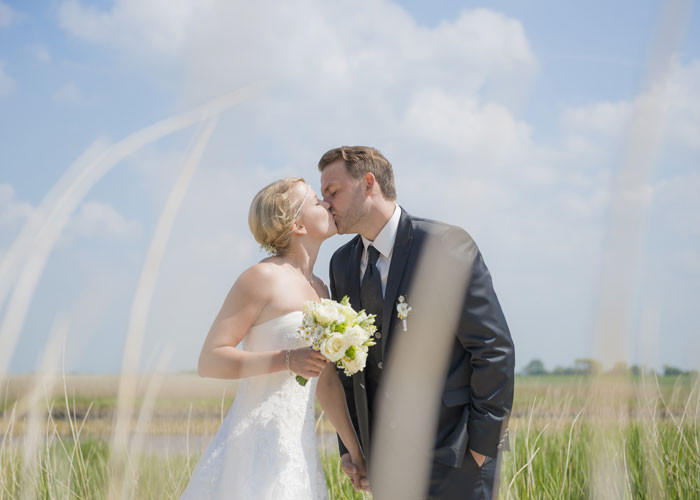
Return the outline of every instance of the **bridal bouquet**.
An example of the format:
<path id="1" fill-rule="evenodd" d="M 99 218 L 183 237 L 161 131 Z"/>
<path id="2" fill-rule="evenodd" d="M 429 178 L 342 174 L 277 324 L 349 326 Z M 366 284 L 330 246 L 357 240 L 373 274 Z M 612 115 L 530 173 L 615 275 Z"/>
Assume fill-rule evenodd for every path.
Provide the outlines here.
<path id="1" fill-rule="evenodd" d="M 329 299 L 323 299 L 319 302 L 313 301 L 307 301 L 303 307 L 303 321 L 297 331 L 310 345 L 314 350 L 318 351 L 340 368 L 344 368 L 344 373 L 349 376 L 364 369 L 366 363 L 369 346 L 375 345 L 373 335 L 376 330 L 374 323 L 375 315 L 367 313 L 363 310 L 357 313 L 351 306 L 346 295 L 339 303 Z M 300 375 L 295 378 L 300 385 L 305 385 L 308 380 Z"/>

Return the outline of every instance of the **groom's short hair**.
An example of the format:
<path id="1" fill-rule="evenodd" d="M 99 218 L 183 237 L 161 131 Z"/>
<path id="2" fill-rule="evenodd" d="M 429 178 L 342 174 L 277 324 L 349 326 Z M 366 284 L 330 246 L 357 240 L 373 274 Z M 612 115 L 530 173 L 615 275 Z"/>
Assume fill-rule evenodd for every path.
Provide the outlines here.
<path id="1" fill-rule="evenodd" d="M 385 199 L 395 201 L 396 199 L 396 193 L 393 170 L 389 161 L 384 157 L 380 151 L 372 147 L 360 146 L 342 146 L 328 151 L 323 155 L 319 161 L 318 168 L 322 172 L 326 166 L 341 159 L 344 160 L 346 168 L 350 176 L 355 179 L 360 179 L 368 172 L 372 173 L 376 179 L 378 184 Z"/>

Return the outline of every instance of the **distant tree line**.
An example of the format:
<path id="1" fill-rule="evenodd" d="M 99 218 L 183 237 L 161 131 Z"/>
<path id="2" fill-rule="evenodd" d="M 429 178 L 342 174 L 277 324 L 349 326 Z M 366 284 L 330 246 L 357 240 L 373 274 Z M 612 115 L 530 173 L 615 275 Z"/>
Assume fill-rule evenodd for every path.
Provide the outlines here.
<path id="1" fill-rule="evenodd" d="M 534 359 L 527 364 L 521 371 L 522 375 L 536 376 L 547 375 L 591 375 L 603 373 L 623 375 L 628 374 L 634 376 L 649 375 L 678 376 L 698 376 L 698 370 L 685 371 L 679 368 L 665 364 L 660 372 L 650 367 L 634 365 L 629 366 L 624 362 L 617 362 L 610 370 L 603 370 L 599 362 L 595 360 L 586 358 L 574 360 L 573 366 L 563 367 L 558 365 L 551 371 L 546 370 L 543 362 L 538 359 Z"/>

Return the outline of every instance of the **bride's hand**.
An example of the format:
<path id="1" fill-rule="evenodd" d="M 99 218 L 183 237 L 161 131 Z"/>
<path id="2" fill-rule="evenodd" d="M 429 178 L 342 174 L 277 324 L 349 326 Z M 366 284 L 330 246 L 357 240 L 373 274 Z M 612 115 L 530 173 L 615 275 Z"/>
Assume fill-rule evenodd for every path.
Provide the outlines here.
<path id="1" fill-rule="evenodd" d="M 318 352 L 309 347 L 302 348 L 291 350 L 289 364 L 291 371 L 306 378 L 318 377 L 328 362 L 327 358 Z"/>

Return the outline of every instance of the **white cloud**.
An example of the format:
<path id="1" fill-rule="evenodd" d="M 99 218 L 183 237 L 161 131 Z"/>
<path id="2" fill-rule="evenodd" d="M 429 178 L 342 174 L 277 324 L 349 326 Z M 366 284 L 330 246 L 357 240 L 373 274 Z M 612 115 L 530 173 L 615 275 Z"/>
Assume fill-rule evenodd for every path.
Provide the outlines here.
<path id="1" fill-rule="evenodd" d="M 532 148 L 530 127 L 526 123 L 518 121 L 505 106 L 490 102 L 481 104 L 475 99 L 449 95 L 437 89 L 419 91 L 407 109 L 404 127 L 407 133 L 412 133 L 437 145 L 446 147 L 459 153 L 462 158 L 466 160 L 467 168 L 489 168 L 522 160 L 523 154 Z"/>
<path id="2" fill-rule="evenodd" d="M 662 220 L 667 227 L 672 228 L 678 235 L 696 237 L 700 236 L 700 174 L 691 173 L 671 178 L 663 179 L 655 185 L 653 194 L 652 209 L 661 213 Z"/>
<path id="3" fill-rule="evenodd" d="M 24 223 L 30 217 L 33 212 L 34 208 L 30 203 L 18 200 L 14 189 L 12 185 L 3 182 L 0 186 L 0 225 L 4 228 L 10 227 L 15 228 L 19 225 Z"/>
<path id="4" fill-rule="evenodd" d="M 17 195 L 13 186 L 7 183 L 0 183 L 0 254 L 4 255 L 25 224 L 34 213 L 35 207 L 28 202 L 18 199 Z"/>
<path id="5" fill-rule="evenodd" d="M 0 96 L 8 95 L 13 91 L 15 87 L 15 83 L 13 79 L 5 72 L 4 67 L 4 62 L 0 60 Z"/>
<path id="6" fill-rule="evenodd" d="M 144 49 L 165 53 L 173 52 L 181 46 L 187 35 L 187 31 L 198 10 L 206 9 L 207 2 L 190 2 L 186 0 L 153 0 L 144 2 L 136 0 L 117 0 L 110 11 L 102 11 L 92 6 L 84 6 L 77 0 L 68 0 L 61 5 L 59 11 L 59 21 L 62 27 L 85 39 L 122 47 L 128 47 L 135 50 Z"/>
<path id="7" fill-rule="evenodd" d="M 75 235 L 91 238 L 95 237 L 102 238 L 127 239 L 139 237 L 141 231 L 141 227 L 139 221 L 129 221 L 111 206 L 105 203 L 94 201 L 88 201 L 83 203 L 72 217 L 65 230 L 67 239 Z"/>
<path id="8" fill-rule="evenodd" d="M 85 96 L 75 83 L 71 81 L 67 83 L 55 91 L 52 95 L 52 99 L 55 103 L 67 105 L 84 105 L 94 103 L 97 98 Z"/>
<path id="9" fill-rule="evenodd" d="M 610 198 L 610 194 L 609 190 L 599 188 L 593 191 L 583 194 L 576 192 L 571 192 L 561 196 L 562 204 L 575 214 L 584 217 L 589 217 L 593 215 L 599 215 L 601 210 L 609 205 Z"/>
<path id="10" fill-rule="evenodd" d="M 60 245 L 65 246 L 73 242 L 76 236 L 91 238 L 132 239 L 139 237 L 141 233 L 141 226 L 139 222 L 128 220 L 112 207 L 104 203 L 93 201 L 89 201 L 82 204 L 70 220 L 61 236 Z M 0 244 L 5 246 L 9 245 L 32 215 L 36 209 L 31 203 L 18 199 L 13 186 L 3 182 L 0 186 Z"/>
<path id="11" fill-rule="evenodd" d="M 177 65 L 184 76 L 176 83 L 183 107 L 243 85 L 260 82 L 267 85 L 261 96 L 227 113 L 215 135 L 178 216 L 163 266 L 151 316 L 151 331 L 168 333 L 196 353 L 215 313 L 237 273 L 260 256 L 245 224 L 249 200 L 257 189 L 277 176 L 303 174 L 313 185 L 318 182 L 315 164 L 323 150 L 343 143 L 376 145 L 395 166 L 400 202 L 415 215 L 433 217 L 465 226 L 483 246 L 497 249 L 501 256 L 494 269 L 510 268 L 511 289 L 498 289 L 512 298 L 513 332 L 539 331 L 535 318 L 560 307 L 564 311 L 538 339 L 553 345 L 563 330 L 585 345 L 588 300 L 596 296 L 597 259 L 601 249 L 612 183 L 620 157 L 620 136 L 641 96 L 619 101 L 606 100 L 563 109 L 554 144 L 544 143 L 535 125 L 520 115 L 510 101 L 536 74 L 539 65 L 520 21 L 487 9 L 468 10 L 432 28 L 420 26 L 400 6 L 386 0 L 294 3 L 209 1 L 202 3 L 118 0 L 107 11 L 70 0 L 60 7 L 60 26 L 79 38 L 116 48 L 150 72 L 160 72 L 163 64 Z M 669 91 L 667 139 L 688 149 L 698 148 L 698 61 L 679 68 Z M 138 167 L 161 205 L 175 176 L 181 153 L 156 153 Z M 327 258 L 339 238 L 325 244 L 316 269 L 325 276 Z M 663 190 L 656 186 L 651 204 L 665 207 Z M 521 299 L 522 289 L 528 289 L 541 305 Z M 679 158 L 681 168 L 692 166 L 692 155 Z M 172 310 L 196 312 L 174 316 Z"/>
<path id="12" fill-rule="evenodd" d="M 625 101 L 617 102 L 602 101 L 588 106 L 573 107 L 565 110 L 563 118 L 566 125 L 571 131 L 600 133 L 606 136 L 613 136 L 619 134 L 623 128 L 629 116 L 630 108 L 630 103 Z"/>
<path id="13" fill-rule="evenodd" d="M 40 45 L 36 45 L 29 48 L 32 55 L 36 61 L 42 63 L 46 63 L 51 61 L 51 54 L 47 48 Z"/>
<path id="14" fill-rule="evenodd" d="M 569 171 L 564 175 L 560 199 L 569 213 L 584 217 L 600 216 L 609 203 L 612 189 L 621 168 L 633 169 L 634 165 L 625 165 L 636 152 L 629 139 L 658 141 L 663 155 L 650 164 L 656 174 L 663 177 L 653 185 L 644 184 L 633 192 L 620 193 L 623 198 L 640 206 L 649 206 L 660 214 L 666 223 L 680 233 L 698 232 L 700 208 L 695 200 L 699 188 L 696 176 L 686 174 L 670 179 L 665 171 L 671 166 L 675 169 L 694 170 L 700 137 L 700 61 L 692 61 L 686 65 L 676 65 L 665 88 L 655 87 L 629 100 L 594 102 L 588 105 L 568 108 L 562 112 L 562 121 L 565 138 L 557 163 Z M 639 130 L 640 126 L 647 128 L 642 139 Z M 630 135 L 633 126 L 637 135 Z M 652 113 L 648 110 L 658 110 L 658 114 Z"/>
<path id="15" fill-rule="evenodd" d="M 247 226 L 247 214 L 250 201 L 259 188 L 266 183 L 289 173 L 253 169 L 249 171 L 212 167 L 198 169 L 177 216 L 160 270 L 158 283 L 149 315 L 148 330 L 154 333 L 146 339 L 145 352 L 155 348 L 159 342 L 177 340 L 176 367 L 190 369 L 196 365 L 196 357 L 209 327 L 230 287 L 244 269 L 263 257 Z M 162 176 L 152 179 L 169 190 L 171 182 L 164 182 Z M 150 176 L 158 171 L 143 172 Z M 171 172 L 171 177 L 177 176 L 177 172 Z M 173 310 L 184 313 L 173 314 Z M 180 166 L 175 163 L 175 171 Z"/>
<path id="16" fill-rule="evenodd" d="M 669 113 L 666 121 L 667 125 L 666 139 L 672 144 L 684 146 L 696 152 L 700 150 L 700 60 L 695 60 L 686 65 L 676 65 L 668 94 L 668 103 Z"/>
<path id="17" fill-rule="evenodd" d="M 655 87 L 629 101 L 612 102 L 608 101 L 595 102 L 589 105 L 569 108 L 563 112 L 563 121 L 572 136 L 581 139 L 580 134 L 591 134 L 595 137 L 619 139 L 621 134 L 630 124 L 631 119 L 643 120 L 648 117 L 632 115 L 636 110 L 648 108 L 651 101 L 655 107 L 659 106 L 663 113 L 665 132 L 663 139 L 675 146 L 681 145 L 692 150 L 700 150 L 700 60 L 696 60 L 684 65 L 676 63 L 668 81 L 668 85 L 663 88 Z"/>
<path id="18" fill-rule="evenodd" d="M 4 1 L 0 1 L 0 28 L 6 27 L 18 20 L 23 16 Z"/>
<path id="19" fill-rule="evenodd" d="M 184 2 L 118 0 L 108 12 L 70 0 L 63 3 L 60 9 L 61 25 L 71 33 L 82 38 L 118 47 L 138 56 L 160 61 L 163 55 L 179 54 L 188 66 L 191 77 L 187 91 L 206 96 L 226 91 L 246 83 L 266 80 L 276 85 L 286 81 L 321 97 L 349 92 L 370 97 L 367 93 L 405 85 L 409 90 L 418 86 L 439 84 L 473 94 L 494 75 L 509 83 L 512 88 L 521 88 L 537 64 L 522 26 L 518 21 L 485 9 L 465 11 L 453 22 L 445 22 L 432 29 L 421 28 L 402 8 L 389 1 L 342 2 L 326 3 L 318 0 L 292 4 L 267 1 L 247 3 L 209 0 L 195 4 Z M 511 80 L 516 74 L 517 84 Z"/>
<path id="20" fill-rule="evenodd" d="M 700 252 L 696 249 L 684 248 L 677 251 L 674 259 L 673 260 L 678 263 L 683 272 L 685 272 L 700 275 Z M 699 223 L 700 221 L 695 221 Z"/>

